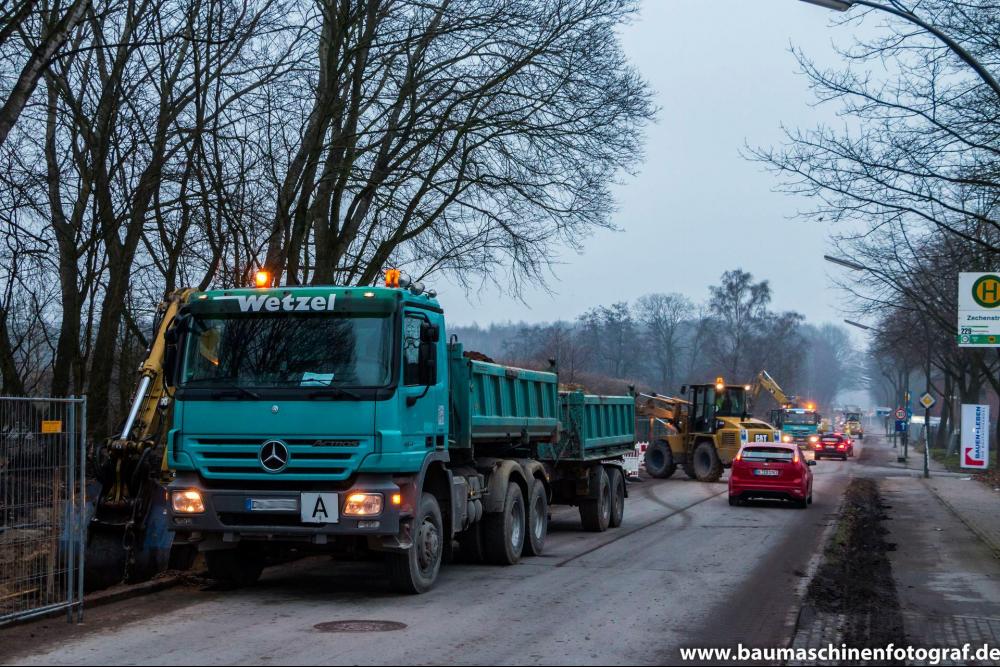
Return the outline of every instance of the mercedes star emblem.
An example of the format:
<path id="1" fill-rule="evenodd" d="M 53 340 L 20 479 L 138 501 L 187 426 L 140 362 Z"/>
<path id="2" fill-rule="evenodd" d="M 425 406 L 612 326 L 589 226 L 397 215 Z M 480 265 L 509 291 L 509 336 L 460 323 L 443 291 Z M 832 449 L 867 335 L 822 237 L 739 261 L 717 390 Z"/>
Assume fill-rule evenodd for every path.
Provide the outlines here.
<path id="1" fill-rule="evenodd" d="M 277 473 L 284 469 L 287 465 L 289 458 L 289 454 L 287 446 L 282 442 L 275 440 L 271 440 L 264 443 L 260 450 L 259 459 L 263 468 L 268 472 Z"/>

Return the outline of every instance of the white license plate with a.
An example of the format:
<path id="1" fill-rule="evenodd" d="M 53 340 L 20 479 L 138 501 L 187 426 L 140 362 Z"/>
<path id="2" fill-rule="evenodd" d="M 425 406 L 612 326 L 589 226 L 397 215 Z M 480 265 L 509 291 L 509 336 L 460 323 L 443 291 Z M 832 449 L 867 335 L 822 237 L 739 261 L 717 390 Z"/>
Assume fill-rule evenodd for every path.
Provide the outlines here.
<path id="1" fill-rule="evenodd" d="M 771 477 L 780 475 L 780 471 L 776 469 L 755 469 L 754 474 L 758 476 L 767 476 Z"/>
<path id="2" fill-rule="evenodd" d="M 300 522 L 322 524 L 339 523 L 339 503 L 338 494 L 332 493 L 302 492 L 300 503 Z"/>

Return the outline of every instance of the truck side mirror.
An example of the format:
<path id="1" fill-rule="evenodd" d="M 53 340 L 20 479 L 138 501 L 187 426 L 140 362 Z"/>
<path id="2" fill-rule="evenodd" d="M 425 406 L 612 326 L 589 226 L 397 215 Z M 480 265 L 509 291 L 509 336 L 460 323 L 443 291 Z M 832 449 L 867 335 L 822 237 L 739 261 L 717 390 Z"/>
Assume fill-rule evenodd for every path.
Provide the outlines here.
<path id="1" fill-rule="evenodd" d="M 186 316 L 178 315 L 164 333 L 164 351 L 162 365 L 162 372 L 165 385 L 169 387 L 175 386 L 178 367 L 178 346 L 182 331 L 187 328 Z"/>
<path id="2" fill-rule="evenodd" d="M 423 322 L 420 326 L 420 337 L 421 343 L 437 343 L 440 338 L 440 327 L 428 322 Z"/>
<path id="3" fill-rule="evenodd" d="M 419 347 L 419 384 L 426 386 L 431 386 L 437 384 L 437 347 L 436 342 L 422 341 Z"/>

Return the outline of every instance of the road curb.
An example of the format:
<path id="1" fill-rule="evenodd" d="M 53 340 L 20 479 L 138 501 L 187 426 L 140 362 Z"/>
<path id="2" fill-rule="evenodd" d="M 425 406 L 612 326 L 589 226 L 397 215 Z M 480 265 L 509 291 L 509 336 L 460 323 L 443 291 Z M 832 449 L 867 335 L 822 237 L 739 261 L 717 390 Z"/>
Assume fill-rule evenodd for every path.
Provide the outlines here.
<path id="1" fill-rule="evenodd" d="M 183 583 L 185 579 L 181 574 L 175 574 L 148 581 L 129 585 L 120 585 L 113 588 L 93 592 L 84 596 L 81 617 L 87 610 L 138 597 L 151 594 L 172 588 Z M 29 624 L 33 622 L 53 618 L 67 613 L 65 609 L 58 609 L 50 612 L 19 620 L 12 621 L 0 627 L 1 630 Z"/>
<path id="2" fill-rule="evenodd" d="M 925 487 L 936 499 L 983 543 L 991 552 L 995 559 L 1000 560 L 1000 546 L 993 541 L 989 535 L 965 519 L 963 515 L 948 501 L 925 479 L 920 479 Z"/>
<path id="3" fill-rule="evenodd" d="M 183 583 L 185 577 L 179 575 L 169 575 L 148 581 L 122 587 L 97 591 L 84 597 L 84 608 L 99 607 L 116 602 L 154 593 L 171 588 Z"/>

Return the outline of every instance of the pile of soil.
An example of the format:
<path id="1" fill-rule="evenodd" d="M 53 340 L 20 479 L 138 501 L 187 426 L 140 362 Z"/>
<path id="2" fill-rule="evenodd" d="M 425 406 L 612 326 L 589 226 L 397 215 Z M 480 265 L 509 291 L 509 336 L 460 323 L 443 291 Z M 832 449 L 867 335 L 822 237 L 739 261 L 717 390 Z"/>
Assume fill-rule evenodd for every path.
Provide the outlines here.
<path id="1" fill-rule="evenodd" d="M 882 647 L 891 643 L 905 646 L 903 624 L 888 554 L 896 546 L 886 542 L 883 522 L 887 517 L 875 480 L 860 478 L 852 480 L 846 491 L 836 531 L 826 549 L 823 561 L 807 590 L 807 602 L 819 611 L 843 615 L 845 620 L 841 631 L 843 641 L 853 647 Z"/>

